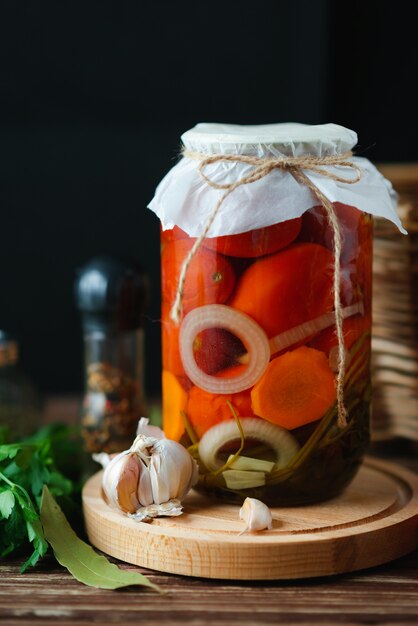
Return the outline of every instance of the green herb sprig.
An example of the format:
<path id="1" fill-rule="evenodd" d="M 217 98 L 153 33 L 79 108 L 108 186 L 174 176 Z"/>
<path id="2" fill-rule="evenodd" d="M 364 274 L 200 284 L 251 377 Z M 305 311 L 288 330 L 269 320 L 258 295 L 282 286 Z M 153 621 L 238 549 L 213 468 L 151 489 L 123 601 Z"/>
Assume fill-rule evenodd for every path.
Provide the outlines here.
<path id="1" fill-rule="evenodd" d="M 146 586 L 155 591 L 162 592 L 160 588 L 152 583 L 143 575 L 137 572 L 122 570 L 97 553 L 76 535 L 55 498 L 71 513 L 79 509 L 81 458 L 79 441 L 74 438 L 74 430 L 62 424 L 53 424 L 39 430 L 31 437 L 16 443 L 7 443 L 7 430 L 0 427 L 0 558 L 25 552 L 29 546 L 32 552 L 21 568 L 22 573 L 30 566 L 34 566 L 50 547 L 59 563 L 65 567 L 78 580 L 87 585 L 104 589 L 114 589 L 134 585 Z"/>
<path id="2" fill-rule="evenodd" d="M 57 497 L 68 497 L 76 492 L 76 484 L 65 476 L 58 468 L 56 460 L 57 451 L 64 461 L 63 441 L 69 441 L 70 429 L 63 425 L 52 425 L 39 431 L 34 436 L 15 443 L 5 443 L 6 432 L 2 430 L 0 442 L 0 558 L 13 554 L 23 553 L 30 543 L 32 552 L 21 568 L 22 573 L 29 566 L 34 566 L 46 552 L 48 547 L 40 521 L 40 503 L 43 486 L 47 485 L 51 493 Z"/>

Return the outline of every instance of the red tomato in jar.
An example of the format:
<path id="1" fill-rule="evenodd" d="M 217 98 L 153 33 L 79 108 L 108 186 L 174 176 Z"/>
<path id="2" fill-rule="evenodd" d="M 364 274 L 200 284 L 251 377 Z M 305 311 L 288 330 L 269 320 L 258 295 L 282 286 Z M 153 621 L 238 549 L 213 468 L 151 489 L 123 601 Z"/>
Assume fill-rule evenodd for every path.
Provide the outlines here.
<path id="1" fill-rule="evenodd" d="M 342 245 L 341 262 L 344 264 L 355 258 L 358 254 L 359 240 L 359 232 L 361 225 L 362 212 L 354 207 L 337 202 L 333 203 L 334 210 L 339 222 L 342 239 Z M 300 237 L 301 241 L 317 243 L 323 245 L 333 252 L 334 246 L 334 235 L 332 227 L 329 222 L 325 208 L 322 206 L 316 206 L 305 213 L 302 217 L 302 227 Z"/>
<path id="2" fill-rule="evenodd" d="M 342 239 L 341 270 L 344 281 L 352 285 L 352 300 L 346 298 L 345 303 L 350 304 L 359 300 L 363 300 L 366 311 L 370 311 L 371 287 L 372 274 L 371 269 L 372 245 L 372 219 L 370 215 L 363 213 L 355 207 L 336 202 L 333 206 L 339 222 Z M 320 206 L 312 209 L 303 215 L 303 221 L 300 239 L 304 241 L 314 242 L 325 246 L 333 252 L 334 247 L 334 237 L 333 230 L 330 225 L 324 208 Z"/>
<path id="3" fill-rule="evenodd" d="M 357 258 L 353 263 L 355 267 L 353 279 L 357 281 L 361 296 L 363 297 L 364 305 L 366 312 L 371 314 L 372 280 L 372 265 L 373 243 L 373 221 L 371 215 L 363 214 L 361 218 L 358 234 L 358 254 Z"/>
<path id="4" fill-rule="evenodd" d="M 301 218 L 297 218 L 280 223 L 234 235 L 228 235 L 205 239 L 204 246 L 227 256 L 246 258 L 254 258 L 273 253 L 287 246 L 295 240 L 299 233 L 301 228 Z"/>
<path id="5" fill-rule="evenodd" d="M 160 230 L 164 243 L 168 243 L 175 240 L 182 239 L 190 239 L 194 242 L 196 238 L 190 238 L 185 231 L 176 226 L 172 227 L 174 228 L 163 231 L 161 226 Z"/>
<path id="6" fill-rule="evenodd" d="M 252 317 L 266 332 L 268 336 L 272 337 L 293 327 L 313 319 L 333 309 L 334 300 L 333 293 L 333 255 L 326 247 L 311 243 L 300 243 L 254 262 L 242 275 L 238 283 L 230 305 Z"/>
<path id="7" fill-rule="evenodd" d="M 206 248 L 200 247 L 189 264 L 183 289 L 182 306 L 184 314 L 198 306 L 216 303 L 224 303 L 229 297 L 233 291 L 235 280 L 233 268 L 226 258 Z M 165 245 L 161 256 L 163 301 L 171 305 L 174 301 L 176 294 L 182 265 L 193 245 L 193 240 L 187 239 L 180 239 L 169 242 Z"/>
<path id="8" fill-rule="evenodd" d="M 371 332 L 371 319 L 370 315 L 358 315 L 360 314 L 347 318 L 343 323 L 343 327 L 344 345 L 348 351 L 358 339 L 366 332 Z M 309 345 L 314 348 L 322 351 L 329 355 L 331 349 L 338 346 L 338 340 L 335 325 L 333 325 L 325 329 L 309 342 Z"/>

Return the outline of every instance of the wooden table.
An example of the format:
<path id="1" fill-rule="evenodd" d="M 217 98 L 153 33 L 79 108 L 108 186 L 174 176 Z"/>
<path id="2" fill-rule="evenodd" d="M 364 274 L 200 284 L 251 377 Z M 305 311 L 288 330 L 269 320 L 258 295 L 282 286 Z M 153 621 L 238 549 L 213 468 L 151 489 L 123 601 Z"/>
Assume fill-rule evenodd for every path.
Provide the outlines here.
<path id="1" fill-rule="evenodd" d="M 38 566 L 21 575 L 18 561 L 7 560 L 0 563 L 0 624 L 67 624 L 81 626 L 85 624 L 146 623 L 162 626 L 169 624 L 212 625 L 248 624 L 256 626 L 270 624 L 303 624 L 310 626 L 317 624 L 349 624 L 353 626 L 368 624 L 392 625 L 418 624 L 418 551 L 389 564 L 360 572 L 328 578 L 283 582 L 240 583 L 190 578 L 163 574 L 138 568 L 168 593 L 163 596 L 141 588 L 132 588 L 119 591 L 96 590 L 79 583 L 51 557 L 45 557 Z M 413 446 L 400 442 L 396 445 L 375 447 L 373 453 L 404 465 L 418 472 L 418 456 Z M 123 569 L 138 569 L 121 563 Z"/>

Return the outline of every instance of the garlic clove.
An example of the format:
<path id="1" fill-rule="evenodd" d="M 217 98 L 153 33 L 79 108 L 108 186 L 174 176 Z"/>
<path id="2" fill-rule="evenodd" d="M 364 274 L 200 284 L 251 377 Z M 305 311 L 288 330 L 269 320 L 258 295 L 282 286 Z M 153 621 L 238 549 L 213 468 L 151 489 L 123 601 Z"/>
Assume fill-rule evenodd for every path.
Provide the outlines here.
<path id="1" fill-rule="evenodd" d="M 116 487 L 118 503 L 120 507 L 124 512 L 133 513 L 139 508 L 139 502 L 137 496 L 137 490 L 140 474 L 140 466 L 136 455 L 132 453 L 126 456 L 125 461 L 121 469 L 120 477 Z"/>
<path id="2" fill-rule="evenodd" d="M 254 532 L 266 529 L 272 529 L 272 515 L 270 510 L 264 503 L 257 499 L 247 497 L 244 502 L 239 512 L 239 518 L 247 523 L 244 532 Z"/>
<path id="3" fill-rule="evenodd" d="M 189 458 L 191 466 L 190 477 L 189 475 L 189 480 L 183 492 L 179 494 L 180 499 L 190 491 L 191 487 L 192 488 L 197 484 L 199 475 L 199 468 L 197 463 L 193 457 L 189 453 Z"/>
<path id="4" fill-rule="evenodd" d="M 142 507 L 146 507 L 154 503 L 153 494 L 151 481 L 150 470 L 148 466 L 140 459 L 139 461 L 141 469 L 140 474 L 137 491 L 137 495 L 139 503 Z"/>
<path id="5" fill-rule="evenodd" d="M 150 474 L 155 504 L 161 504 L 175 498 L 182 498 L 196 482 L 197 478 L 197 468 L 194 461 L 188 451 L 180 443 L 167 439 L 160 440 L 153 446 L 150 465 Z"/>
<path id="6" fill-rule="evenodd" d="M 166 477 L 161 475 L 158 469 L 156 469 L 156 459 L 154 458 L 151 463 L 150 468 L 150 475 L 153 497 L 153 502 L 156 504 L 160 504 L 168 500 L 169 488 Z"/>
<path id="7" fill-rule="evenodd" d="M 103 489 L 108 499 L 113 506 L 117 507 L 126 513 L 134 513 L 139 506 L 137 495 L 136 496 L 140 470 L 138 460 L 128 449 L 116 456 L 109 464 L 106 468 L 103 475 Z"/>
<path id="8" fill-rule="evenodd" d="M 174 468 L 168 453 L 166 444 L 162 441 L 153 448 L 149 469 L 154 503 L 158 505 L 169 500 L 177 495 L 176 491 L 176 487 L 178 479 Z"/>
<path id="9" fill-rule="evenodd" d="M 190 483 L 193 477 L 193 460 L 188 451 L 180 444 L 174 441 L 170 440 L 164 446 L 166 453 L 166 463 L 167 471 L 172 473 L 171 491 L 170 498 L 181 498 L 190 490 Z"/>
<path id="10" fill-rule="evenodd" d="M 117 497 L 117 492 L 116 488 L 119 480 L 120 470 L 123 465 L 125 457 L 129 454 L 129 451 L 123 451 L 115 456 L 105 467 L 102 480 L 102 487 L 108 501 L 113 507 L 119 508 Z"/>

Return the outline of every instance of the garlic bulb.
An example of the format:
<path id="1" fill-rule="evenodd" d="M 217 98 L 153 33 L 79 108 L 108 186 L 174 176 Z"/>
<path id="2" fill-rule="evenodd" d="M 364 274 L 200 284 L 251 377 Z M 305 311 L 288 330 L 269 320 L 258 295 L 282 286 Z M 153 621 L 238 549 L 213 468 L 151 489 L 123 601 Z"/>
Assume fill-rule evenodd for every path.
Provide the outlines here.
<path id="1" fill-rule="evenodd" d="M 270 509 L 262 502 L 257 499 L 247 497 L 244 502 L 239 512 L 240 519 L 245 521 L 247 525 L 241 534 L 247 531 L 250 532 L 258 531 L 266 529 L 272 529 L 272 517 Z"/>
<path id="2" fill-rule="evenodd" d="M 198 469 L 196 462 L 182 445 L 165 437 L 162 431 L 154 433 L 161 438 L 144 434 L 145 428 L 150 429 L 144 420 L 138 434 L 130 449 L 119 454 L 107 463 L 103 476 L 102 485 L 109 503 L 139 521 L 162 515 L 180 515 L 182 511 L 181 500 L 197 481 Z M 104 464 L 105 458 L 96 456 L 96 460 Z"/>

